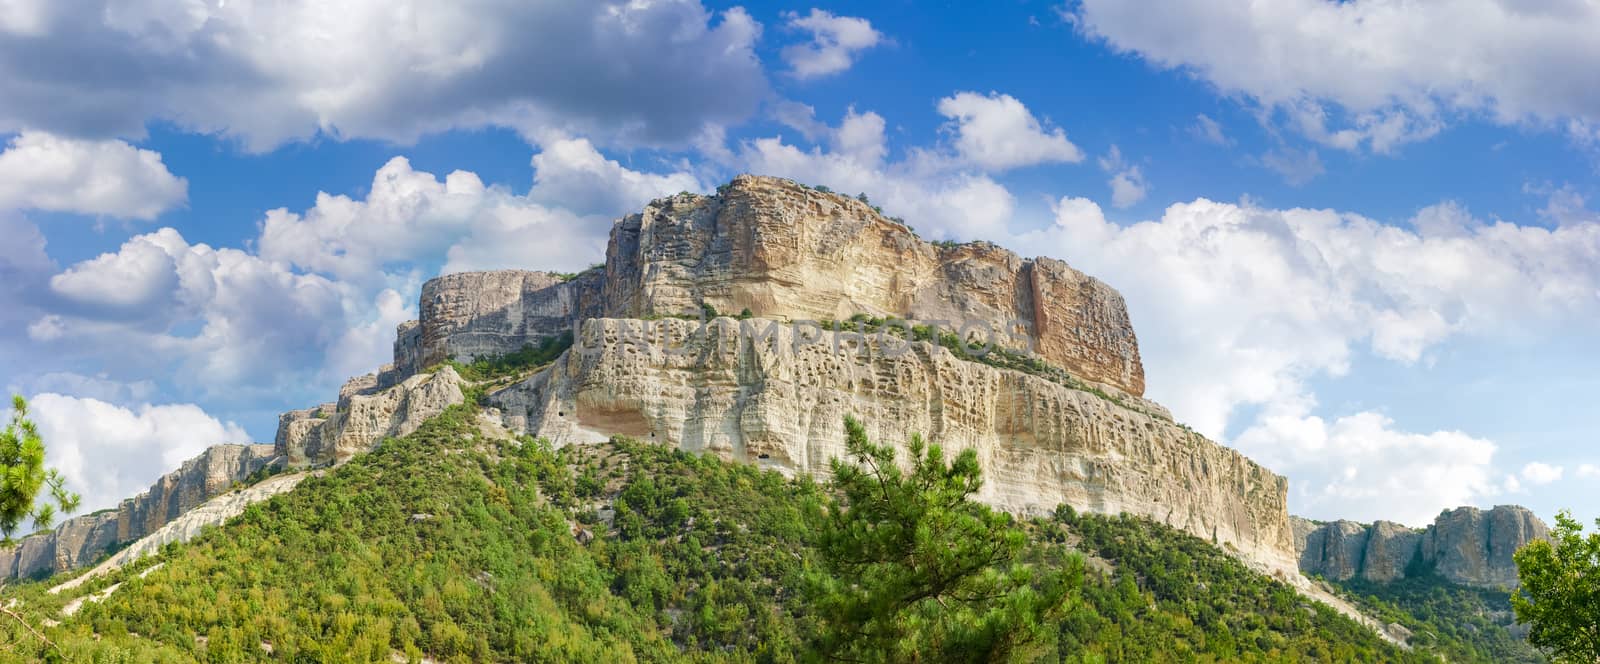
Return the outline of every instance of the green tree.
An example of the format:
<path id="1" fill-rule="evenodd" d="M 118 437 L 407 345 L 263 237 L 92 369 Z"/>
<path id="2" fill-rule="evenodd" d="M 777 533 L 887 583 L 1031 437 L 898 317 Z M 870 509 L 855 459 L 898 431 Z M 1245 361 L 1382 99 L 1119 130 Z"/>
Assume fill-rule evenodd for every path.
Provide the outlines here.
<path id="1" fill-rule="evenodd" d="M 15 543 L 13 536 L 24 521 L 31 519 L 35 528 L 46 528 L 53 522 L 58 507 L 65 514 L 77 509 L 81 497 L 65 489 L 63 477 L 54 469 L 45 469 L 45 446 L 35 424 L 29 419 L 27 401 L 21 396 L 14 396 L 11 421 L 0 435 L 0 536 L 0 545 L 9 546 Z M 48 487 L 49 500 L 38 501 L 40 491 Z"/>
<path id="2" fill-rule="evenodd" d="M 1520 591 L 1511 598 L 1517 621 L 1530 624 L 1529 641 L 1558 661 L 1591 663 L 1600 661 L 1600 531 L 1585 535 L 1581 524 L 1566 510 L 1556 516 L 1557 524 L 1548 541 L 1540 540 L 1529 543 L 1514 554 L 1521 583 Z"/>
<path id="3" fill-rule="evenodd" d="M 816 655 L 834 660 L 873 662 L 977 662 L 1026 660 L 1050 637 L 1045 617 L 1066 595 L 1061 583 L 1037 583 L 1032 568 L 1014 561 L 1027 539 L 1008 516 L 971 500 L 982 484 L 977 456 L 970 448 L 948 461 L 939 445 L 928 446 L 918 434 L 910 437 L 910 473 L 900 470 L 891 447 L 871 444 L 860 421 L 846 417 L 848 461 L 830 461 L 836 498 L 812 506 L 808 513 L 822 566 L 807 575 L 806 592 L 820 626 L 812 644 Z"/>

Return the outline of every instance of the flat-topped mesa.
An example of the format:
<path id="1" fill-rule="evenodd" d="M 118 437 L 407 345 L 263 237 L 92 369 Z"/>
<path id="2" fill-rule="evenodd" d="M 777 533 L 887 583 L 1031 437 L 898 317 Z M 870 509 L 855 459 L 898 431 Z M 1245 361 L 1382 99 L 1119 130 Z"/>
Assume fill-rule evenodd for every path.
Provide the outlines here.
<path id="1" fill-rule="evenodd" d="M 591 270 L 569 279 L 543 272 L 503 271 L 448 275 L 429 282 L 423 289 L 419 323 L 400 326 L 393 369 L 380 382 L 390 384 L 452 355 L 460 359 L 511 352 L 593 317 L 634 318 L 699 314 L 706 305 L 726 315 L 745 311 L 768 318 L 842 320 L 861 313 L 923 321 L 947 321 L 983 335 L 985 327 L 1005 346 L 1031 345 L 1044 359 L 1080 378 L 1138 397 L 1144 393 L 1144 375 L 1135 336 L 1123 297 L 1107 285 L 1051 258 L 1026 259 L 986 241 L 942 246 L 918 239 L 908 227 L 887 218 L 865 203 L 778 178 L 741 175 L 711 196 L 679 195 L 651 202 L 642 212 L 622 218 L 612 228 L 604 270 Z"/>
<path id="2" fill-rule="evenodd" d="M 1511 554 L 1528 542 L 1548 537 L 1548 527 L 1528 509 L 1510 504 L 1486 510 L 1466 506 L 1443 512 L 1426 529 L 1415 529 L 1382 520 L 1369 526 L 1345 520 L 1320 525 L 1296 517 L 1294 526 L 1301 571 L 1342 581 L 1356 576 L 1369 581 L 1388 582 L 1419 573 L 1435 573 L 1451 582 L 1482 587 L 1518 586 L 1517 570 Z"/>

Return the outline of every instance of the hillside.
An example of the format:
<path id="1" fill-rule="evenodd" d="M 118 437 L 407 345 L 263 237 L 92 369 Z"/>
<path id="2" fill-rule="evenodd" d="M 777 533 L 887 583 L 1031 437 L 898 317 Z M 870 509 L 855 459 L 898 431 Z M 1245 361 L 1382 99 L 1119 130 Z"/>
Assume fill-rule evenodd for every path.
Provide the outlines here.
<path id="1" fill-rule="evenodd" d="M 531 439 L 495 438 L 468 407 L 455 407 L 409 434 L 246 511 L 236 520 L 134 565 L 53 596 L 41 582 L 6 592 L 37 625 L 62 620 L 44 631 L 74 661 L 381 661 L 396 656 L 413 661 L 791 661 L 802 654 L 812 626 L 796 576 L 814 563 L 800 507 L 826 489 L 813 481 L 625 439 L 556 451 Z M 1424 661 L 1275 581 L 1251 571 L 1208 543 L 1144 519 L 1073 514 L 1063 509 L 1056 518 L 1031 519 L 1024 558 L 1079 578 L 1046 659 L 1064 661 L 1244 661 L 1291 658 L 1327 661 Z M 6 622 L 6 644 L 36 658 L 47 654 L 17 623 Z"/>

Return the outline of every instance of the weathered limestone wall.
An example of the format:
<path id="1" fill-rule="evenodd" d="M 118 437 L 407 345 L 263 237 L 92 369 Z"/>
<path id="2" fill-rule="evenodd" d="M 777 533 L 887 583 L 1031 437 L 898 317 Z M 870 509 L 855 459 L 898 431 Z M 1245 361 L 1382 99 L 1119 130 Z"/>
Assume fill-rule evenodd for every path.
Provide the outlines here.
<path id="1" fill-rule="evenodd" d="M 1382 582 L 1403 578 L 1413 560 L 1453 582 L 1482 587 L 1517 587 L 1518 579 L 1512 553 L 1529 542 L 1548 537 L 1548 527 L 1527 508 L 1507 505 L 1485 510 L 1466 506 L 1442 513 L 1427 529 L 1414 529 L 1382 520 L 1370 526 L 1344 520 L 1319 526 L 1297 518 L 1296 530 L 1305 532 L 1298 546 L 1301 571 L 1343 581 L 1355 577 Z"/>
<path id="2" fill-rule="evenodd" d="M 905 441 L 913 431 L 951 450 L 976 449 L 986 473 L 982 501 L 1018 513 L 1046 513 L 1062 503 L 1097 512 L 1145 514 L 1292 574 L 1295 547 L 1286 509 L 1287 481 L 1232 451 L 1154 414 L 1136 411 L 1039 377 L 961 359 L 930 343 L 913 344 L 913 351 L 889 358 L 874 341 L 867 358 L 836 352 L 830 342 L 794 347 L 795 332 L 780 325 L 771 340 L 756 341 L 731 319 L 719 319 L 704 337 L 692 338 L 695 322 L 672 319 L 653 321 L 594 319 L 584 324 L 576 346 L 548 370 L 490 397 L 509 428 L 546 437 L 559 444 L 590 442 L 621 434 L 797 473 L 826 473 L 829 458 L 844 456 L 843 418 L 847 413 L 862 418 L 877 441 Z M 662 337 L 655 343 L 625 343 L 626 335 L 641 337 L 647 325 Z M 744 324 L 759 334 L 773 321 L 751 320 Z"/>

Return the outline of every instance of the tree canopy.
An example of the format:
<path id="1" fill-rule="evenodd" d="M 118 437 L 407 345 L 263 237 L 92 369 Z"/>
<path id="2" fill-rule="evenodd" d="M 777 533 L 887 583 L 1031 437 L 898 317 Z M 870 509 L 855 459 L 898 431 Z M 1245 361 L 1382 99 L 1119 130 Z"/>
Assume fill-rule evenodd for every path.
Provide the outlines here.
<path id="1" fill-rule="evenodd" d="M 1558 661 L 1591 663 L 1600 661 L 1600 531 L 1585 535 L 1581 524 L 1566 510 L 1556 516 L 1557 524 L 1548 541 L 1540 540 L 1529 543 L 1514 554 L 1521 583 L 1520 591 L 1511 598 L 1517 621 L 1530 624 L 1529 641 Z"/>
<path id="2" fill-rule="evenodd" d="M 67 514 L 77 509 L 81 497 L 65 489 L 64 480 L 57 470 L 45 468 L 45 446 L 36 426 L 28 417 L 28 404 L 22 396 L 13 396 L 11 421 L 0 435 L 0 545 L 8 546 L 15 543 L 13 536 L 25 521 L 31 520 L 35 529 L 49 528 L 58 510 Z M 48 501 L 37 500 L 43 489 L 48 489 Z"/>
<path id="3" fill-rule="evenodd" d="M 811 510 L 822 565 L 808 579 L 808 592 L 822 626 L 815 644 L 818 655 L 845 661 L 947 662 L 1024 660 L 1030 644 L 1048 635 L 1043 617 L 1066 596 L 1061 584 L 1035 584 L 1033 568 L 1014 561 L 1028 539 L 1006 513 L 996 512 L 972 499 L 982 484 L 976 453 L 969 449 L 948 460 L 939 445 L 929 446 L 915 433 L 909 441 L 910 473 L 901 471 L 892 448 L 871 443 L 858 419 L 846 418 L 848 460 L 832 460 L 832 482 L 838 496 Z"/>

